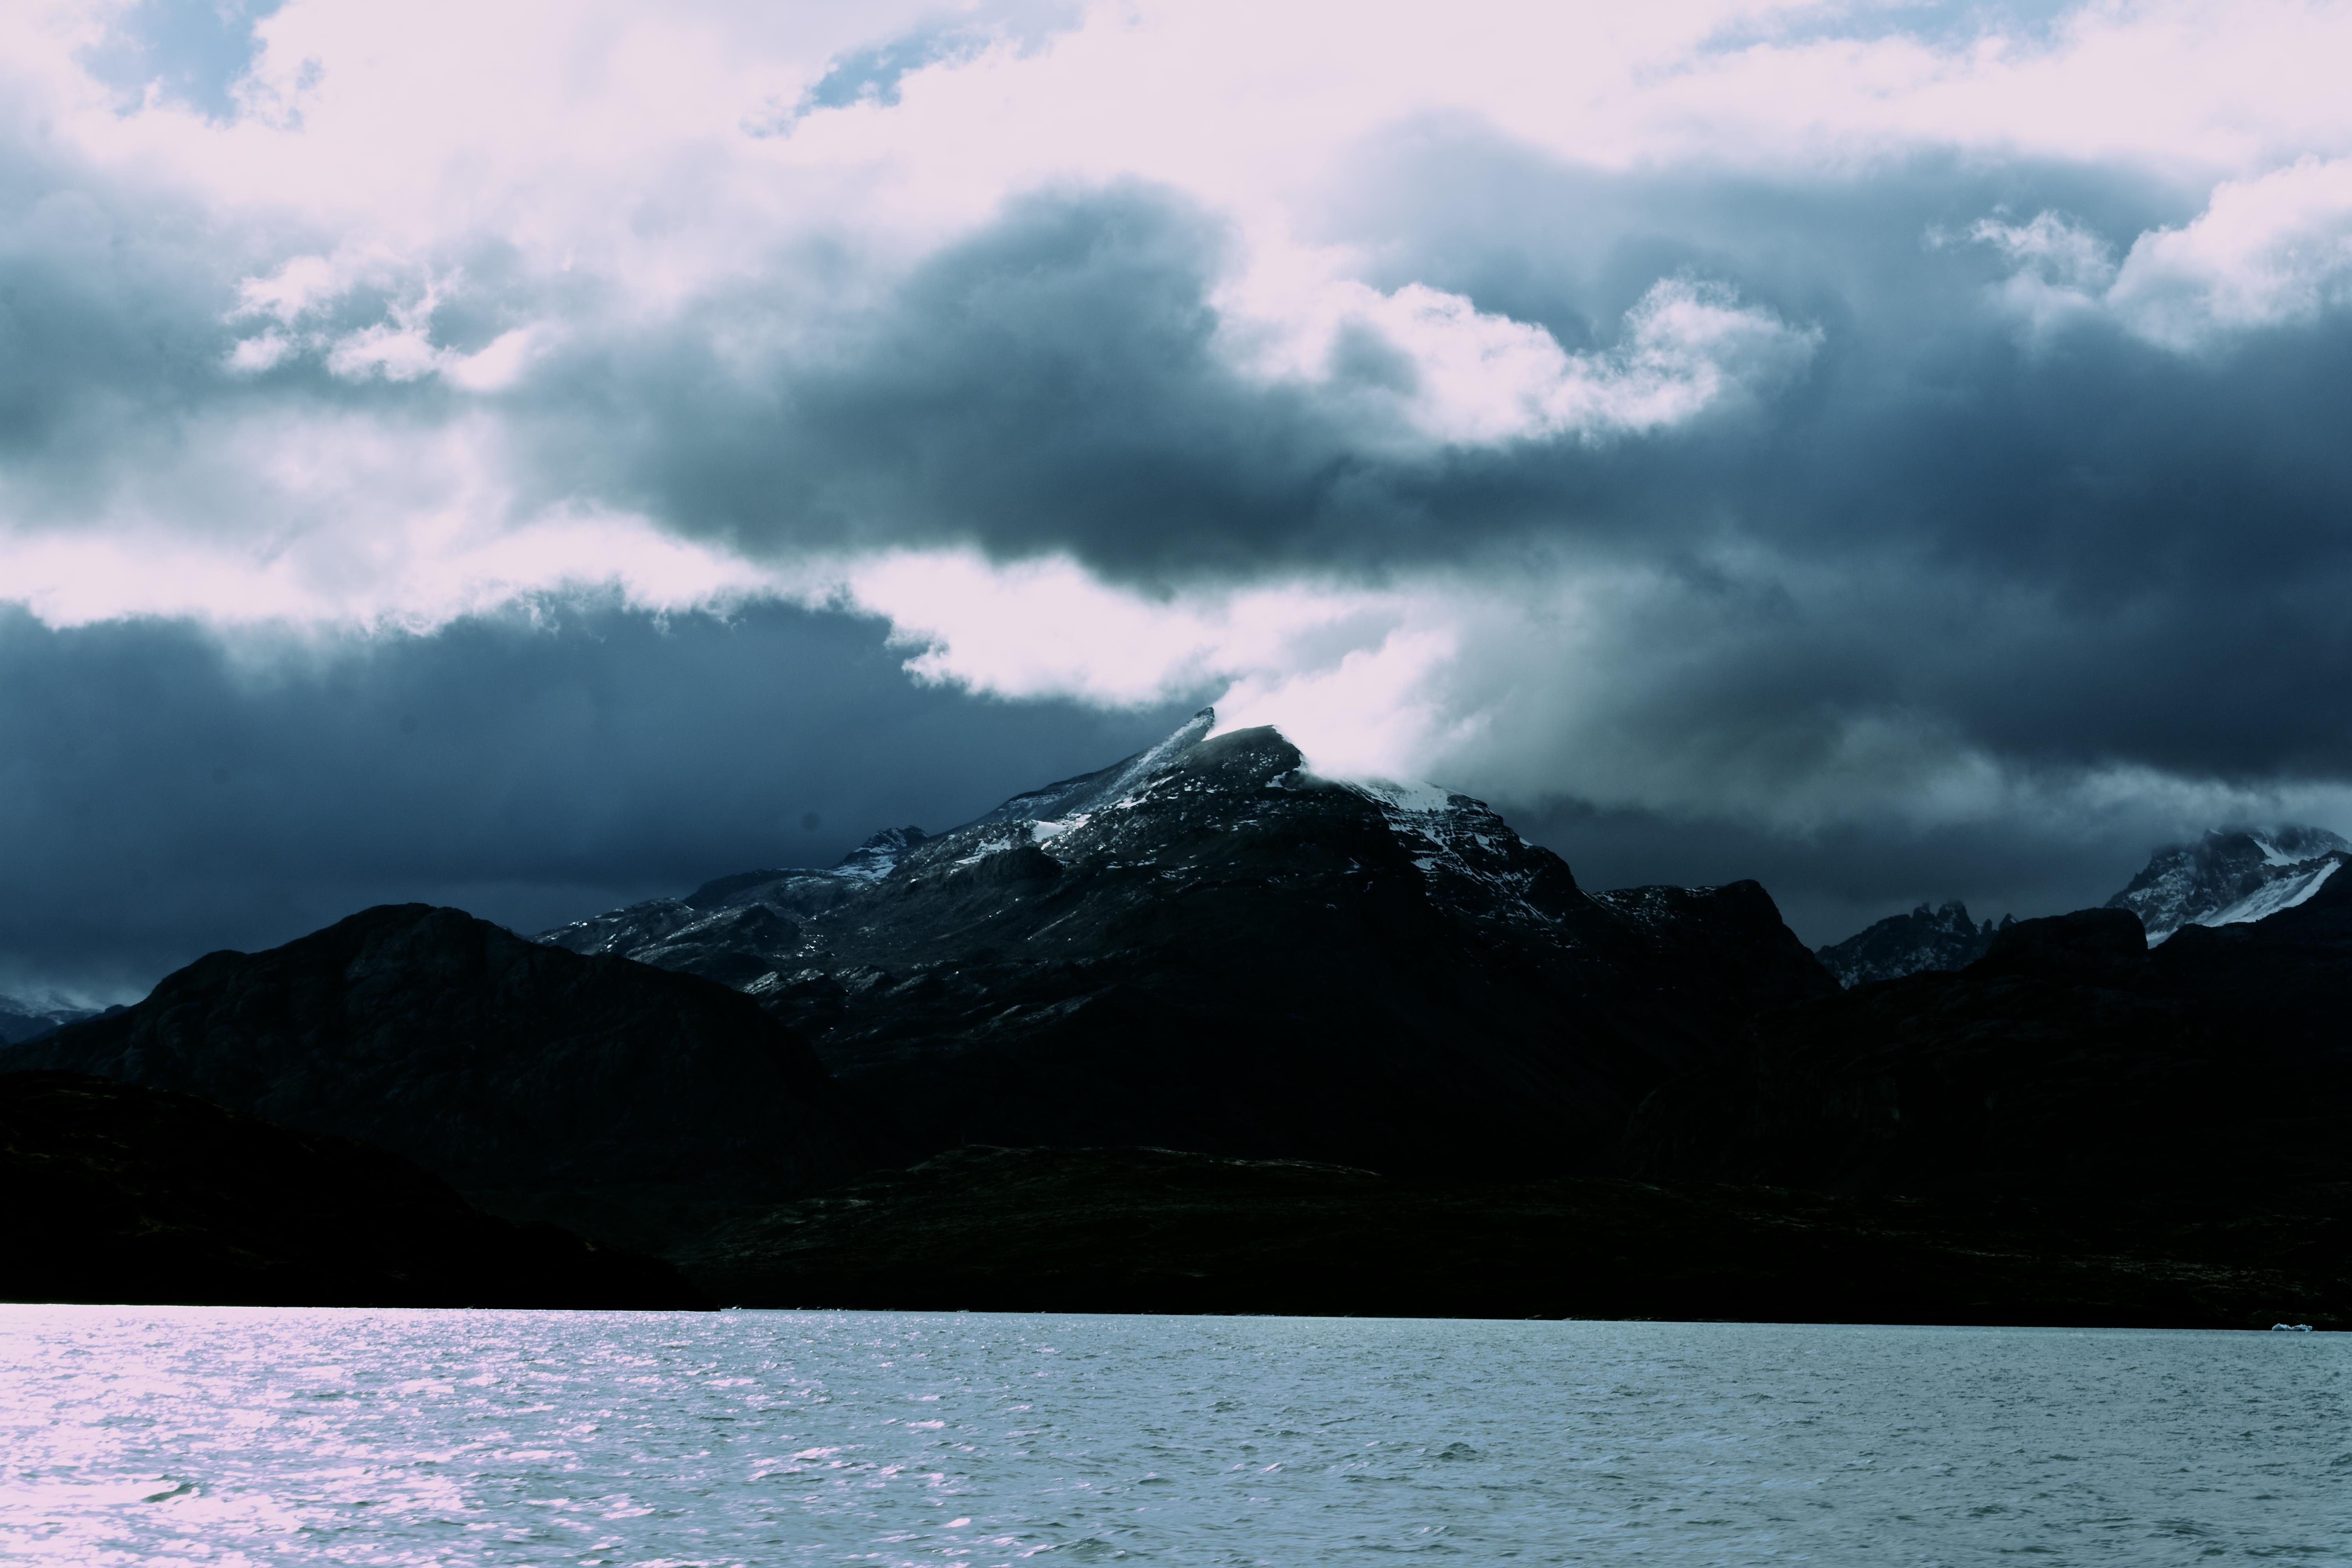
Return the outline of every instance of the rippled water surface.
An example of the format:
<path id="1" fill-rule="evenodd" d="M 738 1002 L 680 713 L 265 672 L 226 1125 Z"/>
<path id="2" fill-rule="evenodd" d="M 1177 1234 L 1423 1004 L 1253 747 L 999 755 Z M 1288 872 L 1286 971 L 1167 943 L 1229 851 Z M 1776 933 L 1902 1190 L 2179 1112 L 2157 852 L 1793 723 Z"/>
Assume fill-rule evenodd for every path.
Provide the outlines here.
<path id="1" fill-rule="evenodd" d="M 2241 1557 L 2352 1564 L 2352 1362 L 2342 1336 L 1546 1322 L 804 1313 L 677 1315 L 0 1307 L 0 1557 L 85 1563 L 1010 1563 L 1024 1560 L 1278 1565 L 1427 1559 L 1666 1564 L 2187 1563 Z"/>

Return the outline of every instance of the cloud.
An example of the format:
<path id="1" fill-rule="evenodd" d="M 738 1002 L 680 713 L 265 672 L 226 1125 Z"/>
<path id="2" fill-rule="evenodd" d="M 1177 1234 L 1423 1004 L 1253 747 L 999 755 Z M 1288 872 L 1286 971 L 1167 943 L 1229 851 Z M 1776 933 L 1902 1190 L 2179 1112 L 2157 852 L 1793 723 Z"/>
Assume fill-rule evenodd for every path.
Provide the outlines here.
<path id="1" fill-rule="evenodd" d="M 58 985 L 95 1001 L 133 998 L 162 973 L 213 948 L 275 945 L 375 901 L 453 902 L 527 931 L 757 864 L 827 864 L 878 826 L 963 821 L 1047 773 L 1062 777 L 1139 748 L 1180 721 L 1170 710 L 1102 714 L 1059 702 L 977 703 L 906 681 L 874 621 L 762 604 L 725 619 L 692 613 L 656 617 L 592 599 L 546 597 L 417 635 L 361 636 L 257 627 L 223 632 L 179 619 L 113 620 L 62 631 L 0 609 L 0 834 L 10 845 L 10 898 L 0 910 L 0 994 Z"/>
<path id="2" fill-rule="evenodd" d="M 523 646 L 596 665 L 578 638 L 506 644 L 478 629 L 593 600 L 624 642 L 665 621 L 805 616 L 864 628 L 761 673 L 820 699 L 881 671 L 944 716 L 1050 710 L 1082 726 L 1200 700 L 1286 724 L 1333 766 L 1438 775 L 1563 826 L 1664 847 L 1670 830 L 1801 873 L 1802 844 L 1928 873 L 1970 846 L 2013 869 L 2067 836 L 2105 847 L 2210 807 L 2275 797 L 2326 810 L 2352 770 L 2344 416 L 2352 406 L 2352 109 L 2336 77 L 2352 17 L 2292 4 L 2074 6 L 2046 15 L 1694 1 L 1632 9 L 1322 5 L 637 5 L 609 0 L 399 7 L 292 0 L 206 20 L 201 47 L 172 42 L 195 11 L 50 4 L 0 15 L 0 594 L 47 637 L 162 666 L 217 637 L 258 649 L 335 646 L 350 668 L 456 647 L 499 668 Z M 1832 869 L 1806 874 L 1823 900 L 1946 896 Z M 260 703 L 252 745 L 306 713 Z"/>
<path id="3" fill-rule="evenodd" d="M 1820 345 L 1820 333 L 1741 302 L 1735 289 L 1715 283 L 1674 277 L 1657 281 L 1624 315 L 1621 343 L 1603 353 L 1570 353 L 1543 327 L 1479 310 L 1471 299 L 1415 283 L 1387 293 L 1341 279 L 1294 320 L 1255 323 L 1244 315 L 1220 322 L 1221 331 L 1270 377 L 1359 384 L 1359 396 L 1393 398 L 1401 422 L 1426 442 L 1458 448 L 1570 436 L 1589 442 L 1661 430 L 1685 423 L 1728 398 L 1775 389 L 1798 371 Z"/>
<path id="4" fill-rule="evenodd" d="M 2309 326 L 2352 303 L 2352 159 L 2305 159 L 2252 180 L 2225 182 L 2214 188 L 2205 210 L 2189 223 L 2142 232 L 2118 265 L 2106 241 L 2065 215 L 2045 210 L 2023 225 L 1981 219 L 1969 235 L 2000 250 L 2016 269 L 2001 287 L 2004 301 L 2041 330 L 2087 317 L 2105 317 L 2142 340 L 2181 353 L 2197 353 L 2263 331 Z"/>
<path id="5" fill-rule="evenodd" d="M 509 328 L 476 349 L 437 341 L 454 323 L 450 319 L 471 291 L 461 270 L 438 278 L 426 271 L 411 276 L 393 258 L 380 255 L 295 257 L 268 276 L 246 278 L 238 287 L 239 303 L 226 318 L 240 333 L 226 362 L 231 371 L 260 374 L 304 356 L 316 359 L 341 380 L 409 382 L 434 375 L 466 392 L 487 393 L 507 390 L 520 383 L 533 360 L 546 353 L 556 330 L 543 321 Z"/>
<path id="6" fill-rule="evenodd" d="M 2106 305 L 2140 335 L 2172 348 L 2194 348 L 2225 333 L 2307 325 L 2352 302 L 2352 159 L 2305 159 L 2254 180 L 2227 182 L 2216 188 L 2204 213 L 2185 226 L 2142 235 L 2136 240 L 2106 293 Z"/>

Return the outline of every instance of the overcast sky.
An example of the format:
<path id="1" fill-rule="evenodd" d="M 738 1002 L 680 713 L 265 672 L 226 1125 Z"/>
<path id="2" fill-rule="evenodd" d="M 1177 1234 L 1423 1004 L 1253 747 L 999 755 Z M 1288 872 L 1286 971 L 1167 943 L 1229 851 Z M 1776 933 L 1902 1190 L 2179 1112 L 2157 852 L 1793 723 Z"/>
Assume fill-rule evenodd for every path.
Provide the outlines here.
<path id="1" fill-rule="evenodd" d="M 1539 4 L 572 4 L 25 0 L 0 21 L 0 990 L 128 997 L 204 950 L 271 944 L 383 899 L 446 900 L 527 931 L 751 865 L 825 862 L 881 825 L 952 826 L 1014 790 L 1113 760 L 1213 700 L 1229 723 L 1278 722 L 1326 772 L 1424 777 L 1489 798 L 1595 886 L 1760 877 L 1812 942 L 1927 899 L 2033 915 L 2099 901 L 2165 840 L 2231 821 L 2305 820 L 2352 832 L 2352 8 L 2340 5 Z"/>

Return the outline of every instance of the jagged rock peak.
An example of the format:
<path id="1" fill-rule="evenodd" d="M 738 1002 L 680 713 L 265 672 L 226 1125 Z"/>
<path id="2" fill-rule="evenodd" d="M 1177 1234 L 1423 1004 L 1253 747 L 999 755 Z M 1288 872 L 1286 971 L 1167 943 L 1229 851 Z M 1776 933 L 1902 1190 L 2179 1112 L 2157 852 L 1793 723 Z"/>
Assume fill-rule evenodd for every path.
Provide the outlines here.
<path id="1" fill-rule="evenodd" d="M 2229 827 L 2208 831 L 2198 844 L 2171 846 L 2158 850 L 2126 888 L 2106 900 L 2105 908 L 2128 910 L 2141 920 L 2149 946 L 2157 946 L 2187 925 L 2220 926 L 2254 921 L 2307 901 L 2352 855 L 2352 843 L 2328 830 L 2306 826 L 2283 825 L 2267 827 Z"/>
<path id="2" fill-rule="evenodd" d="M 1997 931 L 2014 922 L 2006 915 L 1999 926 L 1990 920 L 1977 926 L 1960 900 L 1951 900 L 1933 909 L 1923 902 L 1909 913 L 1886 918 L 1845 941 L 1816 949 L 1816 956 L 1845 987 L 1924 972 L 1960 970 L 1985 954 Z"/>

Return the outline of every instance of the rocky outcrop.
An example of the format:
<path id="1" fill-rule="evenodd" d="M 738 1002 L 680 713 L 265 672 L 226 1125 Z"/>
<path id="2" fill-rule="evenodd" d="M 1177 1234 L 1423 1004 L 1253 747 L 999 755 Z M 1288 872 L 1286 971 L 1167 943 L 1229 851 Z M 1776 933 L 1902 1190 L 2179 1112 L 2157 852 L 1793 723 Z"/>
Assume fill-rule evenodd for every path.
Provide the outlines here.
<path id="1" fill-rule="evenodd" d="M 1924 903 L 1907 914 L 1887 917 L 1843 942 L 1817 948 L 1815 955 L 1843 987 L 1849 987 L 1928 971 L 1956 971 L 1983 956 L 2000 928 L 1989 919 L 1980 927 L 1972 921 L 1964 904 L 1955 900 L 1932 910 Z"/>
<path id="2" fill-rule="evenodd" d="M 802 1037 L 740 994 L 708 981 L 613 957 L 587 957 L 531 942 L 457 910 L 406 904 L 370 910 L 289 944 L 260 953 L 215 952 L 166 978 L 142 1004 L 10 1049 L 0 1067 L 64 1068 L 200 1096 L 307 1132 L 362 1139 L 404 1154 L 500 1213 L 556 1218 L 602 1237 L 652 1245 L 681 1232 L 714 1207 L 803 1189 L 811 1179 L 836 1174 L 845 1153 L 825 1075 Z"/>
<path id="3" fill-rule="evenodd" d="M 696 1309 L 710 1304 L 667 1263 L 592 1244 L 546 1224 L 509 1224 L 466 1204 L 447 1185 L 386 1151 L 345 1140 L 301 1134 L 202 1100 L 66 1072 L 0 1073 L 0 1168 L 8 1199 L 0 1208 L 0 1300 L 334 1306 Z"/>

